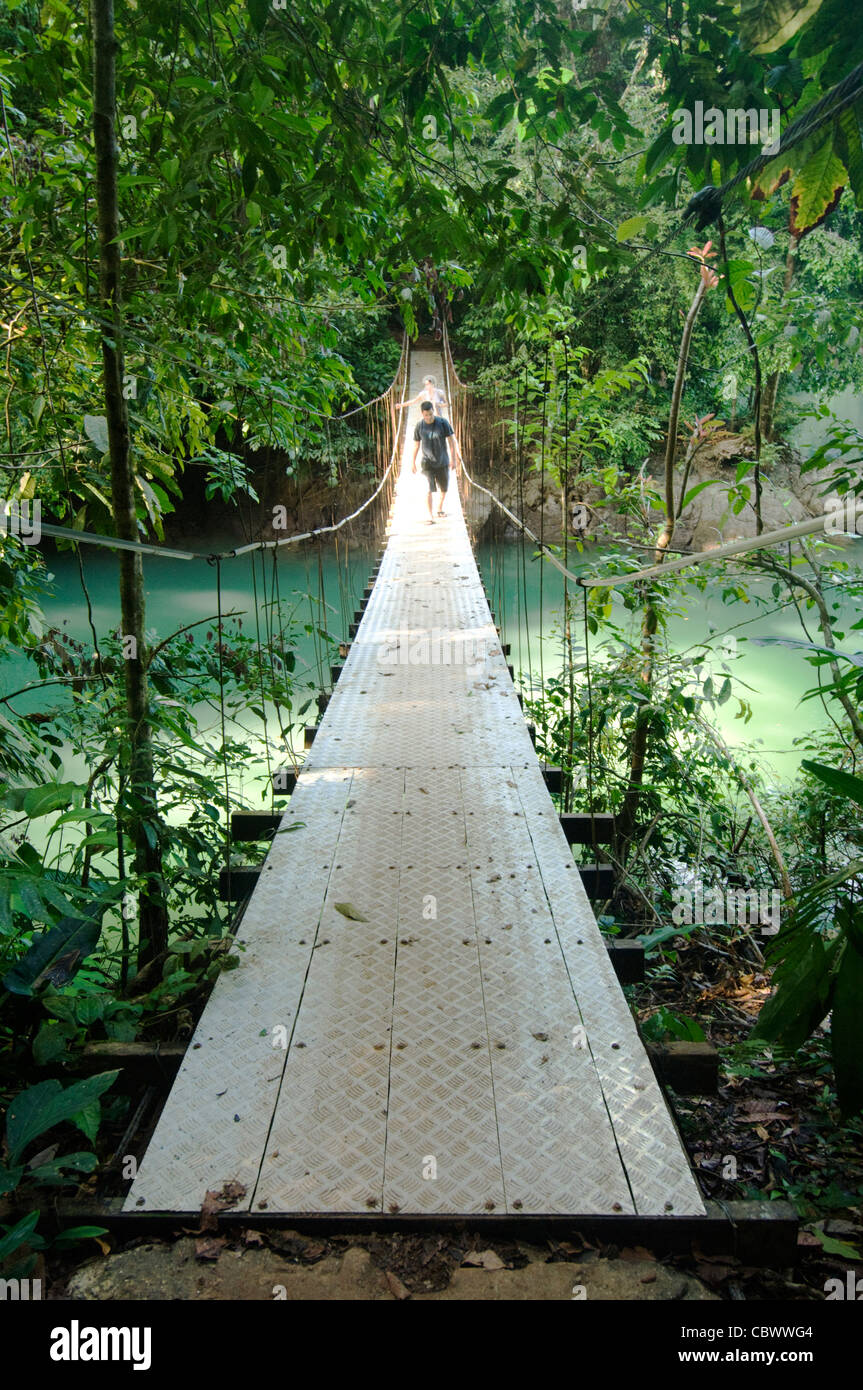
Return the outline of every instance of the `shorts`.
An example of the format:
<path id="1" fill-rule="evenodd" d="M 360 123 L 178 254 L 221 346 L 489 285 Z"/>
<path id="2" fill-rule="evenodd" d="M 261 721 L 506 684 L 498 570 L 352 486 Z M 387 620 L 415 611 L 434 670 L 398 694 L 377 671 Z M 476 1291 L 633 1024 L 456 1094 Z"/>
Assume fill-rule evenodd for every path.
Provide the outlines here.
<path id="1" fill-rule="evenodd" d="M 441 465 L 434 465 L 423 463 L 422 472 L 428 481 L 430 493 L 434 493 L 439 486 L 441 493 L 446 494 L 448 488 L 450 467 L 448 463 Z"/>

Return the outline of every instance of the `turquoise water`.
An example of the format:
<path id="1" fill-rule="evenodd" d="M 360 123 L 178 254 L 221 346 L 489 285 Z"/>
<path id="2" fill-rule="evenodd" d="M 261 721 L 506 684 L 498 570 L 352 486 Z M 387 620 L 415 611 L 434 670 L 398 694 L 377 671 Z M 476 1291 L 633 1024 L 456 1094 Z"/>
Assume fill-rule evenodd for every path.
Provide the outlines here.
<path id="1" fill-rule="evenodd" d="M 815 669 L 807 663 L 804 651 L 776 645 L 758 646 L 753 638 L 807 641 L 795 609 L 783 590 L 778 601 L 771 596 L 773 577 L 744 576 L 748 590 L 766 602 L 722 603 L 722 591 L 733 583 L 731 566 L 725 583 L 715 582 L 703 592 L 689 583 L 675 607 L 688 610 L 669 620 L 665 640 L 668 650 L 705 661 L 704 643 L 710 647 L 699 680 L 712 673 L 716 687 L 728 672 L 732 683 L 732 697 L 712 715 L 728 747 L 751 746 L 769 782 L 776 784 L 793 778 L 807 752 L 794 746 L 794 740 L 830 723 L 823 706 L 817 699 L 801 704 L 802 695 L 817 683 Z M 561 617 L 564 579 L 550 564 L 532 560 L 532 547 L 528 547 L 526 567 L 521 564 L 520 547 L 514 543 L 502 550 L 486 548 L 479 556 L 486 584 L 494 592 L 497 617 L 512 648 L 511 660 L 517 672 L 534 672 L 537 695 L 541 668 L 546 678 L 562 669 Z M 639 640 L 641 614 L 627 613 L 620 598 L 613 602 L 612 618 L 634 642 Z M 585 568 L 598 575 L 602 572 L 602 550 L 596 546 L 582 555 L 572 551 L 568 567 L 579 574 Z M 838 598 L 846 629 L 862 615 L 857 601 L 843 593 L 839 573 L 832 593 Z M 581 592 L 575 595 L 573 642 L 582 654 L 585 648 Z M 603 660 L 603 638 L 599 635 L 589 637 L 591 661 Z M 803 612 L 811 641 L 822 640 L 813 612 Z M 845 553 L 863 567 L 863 539 L 851 543 Z M 740 709 L 735 694 L 752 706 L 752 719 L 734 718 Z M 863 644 L 858 633 L 848 632 L 844 648 L 852 652 Z"/>
<path id="2" fill-rule="evenodd" d="M 287 548 L 278 553 L 278 588 L 284 623 L 292 622 L 296 660 L 294 710 L 330 684 L 329 665 L 338 660 L 338 651 L 303 631 L 306 624 L 322 627 L 339 643 L 345 636 L 373 562 L 369 547 L 330 547 L 322 554 L 319 572 L 317 549 L 299 553 Z M 193 630 L 194 641 L 203 645 L 208 630 L 215 631 L 218 608 L 216 570 L 204 559 L 187 561 L 145 556 L 146 627 L 152 641 L 160 641 L 189 624 L 209 620 Z M 92 647 L 86 604 L 75 560 L 68 552 L 47 557 L 48 572 L 53 578 L 42 605 L 47 623 Z M 231 792 L 259 807 L 266 782 L 266 744 L 274 767 L 287 761 L 274 709 L 267 707 L 267 726 L 249 710 L 228 734 L 246 735 L 258 755 L 237 771 Z M 82 547 L 86 580 L 97 636 L 117 630 L 120 620 L 117 555 L 111 551 Z M 221 613 L 241 615 L 245 634 L 254 634 L 256 613 L 251 555 L 222 562 Z M 0 664 L 0 695 L 4 696 L 38 679 L 38 672 L 22 653 L 9 653 Z M 20 713 L 49 709 L 71 698 L 56 686 L 17 696 L 12 707 Z M 201 738 L 221 746 L 220 719 L 217 701 L 194 706 Z M 262 575 L 259 555 L 256 570 L 258 613 L 264 631 L 264 605 L 275 597 L 272 552 L 268 553 Z M 291 741 L 297 759 L 303 760 L 302 725 L 316 723 L 318 709 L 313 705 L 295 721 Z M 65 758 L 64 776 L 77 781 L 85 770 L 82 761 L 70 755 Z M 228 537 L 209 537 L 203 556 L 211 549 L 227 550 L 233 543 Z"/>
<path id="3" fill-rule="evenodd" d="M 689 610 L 668 621 L 668 648 L 693 654 L 705 641 L 712 647 L 701 680 L 712 670 L 722 678 L 726 660 L 734 692 L 750 702 L 754 714 L 748 723 L 735 719 L 738 703 L 733 698 L 715 712 L 719 728 L 729 745 L 751 744 L 772 780 L 790 780 L 806 753 L 794 747 L 794 739 L 828 723 L 820 701 L 800 702 L 803 694 L 816 680 L 803 652 L 784 647 L 755 645 L 754 636 L 806 640 L 793 605 L 780 606 L 770 595 L 772 580 L 749 576 L 746 583 L 768 601 L 764 610 L 755 602 L 723 605 L 719 583 L 702 593 L 690 584 L 678 606 Z M 520 545 L 481 549 L 479 559 L 518 672 L 525 672 L 524 689 L 538 695 L 540 670 L 548 677 L 561 669 L 560 615 L 564 580 L 552 566 L 531 559 L 532 549 L 527 549 L 526 573 L 523 577 Z M 367 547 L 322 551 L 319 574 L 317 551 L 282 551 L 278 557 L 279 587 L 284 617 L 293 613 L 299 625 L 325 615 L 324 625 L 336 640 L 343 640 L 374 559 Z M 193 633 L 200 643 L 217 613 L 216 572 L 204 559 L 189 562 L 145 557 L 147 627 L 158 640 L 199 619 L 212 619 Z M 67 553 L 50 557 L 49 570 L 54 576 L 44 607 L 48 622 L 85 641 L 89 638 L 86 608 L 73 556 Z M 112 552 L 91 550 L 85 553 L 85 572 L 99 635 L 119 625 L 118 562 Z M 222 611 L 242 613 L 244 632 L 252 632 L 256 621 L 250 556 L 222 564 Z M 330 654 L 301 630 L 296 643 L 297 705 L 329 683 Z M 241 725 L 258 750 L 258 761 L 238 771 L 234 792 L 258 806 L 267 777 L 262 722 L 247 711 Z M 5 695 L 37 677 L 34 668 L 18 653 L 0 662 L 0 694 Z M 53 688 L 17 697 L 13 707 L 20 712 L 44 709 L 65 697 Z M 202 735 L 219 742 L 218 708 L 196 707 Z M 640 615 L 626 613 L 618 598 L 612 616 L 637 641 Z M 570 554 L 570 567 L 601 569 L 602 551 L 594 548 L 589 555 Z M 302 759 L 302 724 L 316 721 L 314 705 L 298 723 L 292 738 L 295 754 Z M 277 722 L 267 717 L 272 762 L 282 761 Z M 265 570 L 268 593 L 264 594 L 260 563 L 257 572 L 259 606 L 272 593 L 272 559 L 268 557 Z M 584 633 L 578 594 L 574 642 L 583 649 Z M 602 638 L 590 638 L 591 660 L 603 660 Z M 843 599 L 843 610 L 851 623 L 858 617 L 853 601 Z M 207 547 L 229 548 L 224 538 L 210 537 Z M 812 614 L 806 615 L 811 637 L 819 640 Z M 73 777 L 82 770 L 70 759 L 65 775 Z M 736 640 L 736 652 L 722 648 L 728 634 Z M 317 601 L 322 581 L 324 604 Z"/>

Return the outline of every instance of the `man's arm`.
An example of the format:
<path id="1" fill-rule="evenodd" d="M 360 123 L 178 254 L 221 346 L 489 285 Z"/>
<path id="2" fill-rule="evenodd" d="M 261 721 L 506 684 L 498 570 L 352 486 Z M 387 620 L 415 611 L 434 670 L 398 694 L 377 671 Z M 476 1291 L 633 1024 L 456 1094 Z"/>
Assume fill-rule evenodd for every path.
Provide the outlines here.
<path id="1" fill-rule="evenodd" d="M 412 460 L 412 472 L 417 472 L 416 462 L 417 456 L 420 446 L 420 442 L 417 438 L 415 445 Z"/>
<path id="2" fill-rule="evenodd" d="M 461 448 L 455 433 L 450 423 L 448 438 L 454 449 L 457 457 L 457 470 L 463 461 Z"/>
<path id="3" fill-rule="evenodd" d="M 402 403 L 396 404 L 395 409 L 399 410 L 410 407 L 410 406 L 419 402 L 423 398 L 421 393 L 411 400 L 406 401 Z"/>

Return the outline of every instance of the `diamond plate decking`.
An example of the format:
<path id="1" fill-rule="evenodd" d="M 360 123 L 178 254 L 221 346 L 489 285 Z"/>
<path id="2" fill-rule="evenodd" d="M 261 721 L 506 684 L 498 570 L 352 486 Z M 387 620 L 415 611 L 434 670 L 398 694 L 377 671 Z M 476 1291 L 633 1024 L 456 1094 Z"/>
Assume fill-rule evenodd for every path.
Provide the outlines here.
<path id="1" fill-rule="evenodd" d="M 126 1201 L 125 1211 L 196 1211 L 208 1191 L 235 1180 L 247 1190 L 234 1210 L 292 1214 L 705 1215 L 680 1139 L 634 1025 L 539 769 L 475 566 L 456 491 L 450 489 L 447 520 L 427 526 L 422 478 L 410 475 L 415 406 L 411 413 L 388 546 L 371 599 L 285 815 L 277 836 L 240 926 L 238 969 L 219 977 Z M 433 354 L 413 354 L 411 392 L 441 363 Z"/>

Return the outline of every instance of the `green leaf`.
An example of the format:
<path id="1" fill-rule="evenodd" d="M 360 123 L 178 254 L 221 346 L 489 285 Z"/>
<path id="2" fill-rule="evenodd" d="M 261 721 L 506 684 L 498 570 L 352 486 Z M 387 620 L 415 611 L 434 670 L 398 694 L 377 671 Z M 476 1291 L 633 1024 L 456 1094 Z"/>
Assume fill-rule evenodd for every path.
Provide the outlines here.
<path id="1" fill-rule="evenodd" d="M 783 46 L 819 9 L 822 0 L 743 0 L 740 12 L 740 36 L 743 46 L 754 54 L 770 53 Z"/>
<path id="2" fill-rule="evenodd" d="M 698 483 L 687 492 L 682 501 L 681 506 L 681 511 L 686 508 L 691 501 L 705 489 L 722 481 L 721 479 L 708 479 Z"/>
<path id="3" fill-rule="evenodd" d="M 826 950 L 819 935 L 810 935 L 804 942 L 792 968 L 778 968 L 774 978 L 775 992 L 762 1008 L 751 1037 L 777 1042 L 793 1050 L 799 1048 L 822 1021 L 830 1008 L 831 979 L 830 973 L 839 941 L 832 942 Z"/>
<path id="4" fill-rule="evenodd" d="M 79 1151 L 53 1159 L 27 1172 L 27 1178 L 38 1184 L 47 1185 L 56 1184 L 69 1186 L 70 1180 L 64 1176 L 64 1170 L 92 1173 L 98 1167 L 98 1159 L 95 1153 L 88 1151 Z"/>
<path id="5" fill-rule="evenodd" d="M 832 768 L 811 760 L 803 760 L 800 766 L 827 785 L 831 789 L 849 798 L 857 804 L 863 806 L 863 779 L 841 770 Z"/>
<path id="6" fill-rule="evenodd" d="M 101 1107 L 99 1099 L 95 1099 L 70 1118 L 71 1122 L 80 1130 L 91 1143 L 95 1142 L 99 1130 L 101 1119 Z"/>
<path id="7" fill-rule="evenodd" d="M 820 223 L 837 205 L 843 189 L 848 180 L 847 172 L 839 156 L 835 153 L 832 138 L 827 138 L 823 143 L 806 161 L 797 174 L 792 188 L 790 230 L 793 236 L 799 238 Z"/>
<path id="8" fill-rule="evenodd" d="M 255 227 L 260 223 L 261 217 L 261 209 L 258 203 L 250 200 L 246 202 L 245 208 L 247 220 L 251 227 Z"/>
<path id="9" fill-rule="evenodd" d="M 0 1161 L 0 1197 L 8 1195 L 16 1190 L 24 1174 L 24 1167 L 9 1168 Z"/>
<path id="10" fill-rule="evenodd" d="M 863 144 L 857 112 L 853 106 L 840 113 L 838 120 L 838 127 L 836 145 L 837 152 L 848 172 L 851 187 L 855 195 L 855 200 L 857 208 L 863 208 Z"/>
<path id="11" fill-rule="evenodd" d="M 625 220 L 617 227 L 616 234 L 616 238 L 618 242 L 625 241 L 641 234 L 645 229 L 648 222 L 648 218 L 642 215 L 638 215 Z"/>
<path id="12" fill-rule="evenodd" d="M 262 32 L 267 22 L 270 12 L 270 0 L 247 0 L 247 8 L 253 29 L 258 33 Z"/>
<path id="13" fill-rule="evenodd" d="M 82 794 L 82 790 L 77 783 L 61 783 L 31 788 L 24 797 L 23 810 L 26 815 L 33 818 L 48 814 L 60 808 L 65 809 L 72 805 L 77 797 Z"/>
<path id="14" fill-rule="evenodd" d="M 83 428 L 87 436 L 102 455 L 106 454 L 109 449 L 109 442 L 107 421 L 105 416 L 99 416 L 85 415 L 83 421 Z"/>
<path id="15" fill-rule="evenodd" d="M 106 1228 L 95 1226 L 79 1226 L 62 1231 L 54 1238 L 53 1248 L 63 1248 L 84 1240 L 105 1236 L 109 1233 Z"/>
<path id="16" fill-rule="evenodd" d="M 33 1043 L 32 1050 L 35 1063 L 39 1066 L 44 1066 L 56 1060 L 65 1054 L 69 1040 L 67 1030 L 56 1023 L 51 1023 L 46 1021 L 42 1025 Z"/>
<path id="17" fill-rule="evenodd" d="M 2 981 L 3 987 L 13 994 L 30 995 L 40 986 L 48 982 L 56 986 L 68 983 L 84 960 L 95 951 L 101 932 L 101 919 L 105 905 L 93 904 L 87 918 L 65 917 L 54 927 L 36 937 L 27 952 L 7 973 Z"/>
<path id="18" fill-rule="evenodd" d="M 846 1242 L 841 1241 L 819 1229 L 815 1228 L 813 1232 L 820 1242 L 825 1253 L 835 1255 L 841 1258 L 857 1261 L 862 1258 L 860 1251 Z"/>
<path id="19" fill-rule="evenodd" d="M 248 199 L 251 195 L 256 185 L 258 177 L 258 171 L 255 158 L 249 153 L 243 161 L 242 172 L 242 185 L 244 193 Z"/>
<path id="20" fill-rule="evenodd" d="M 351 920 L 366 922 L 370 920 L 361 913 L 350 903 L 346 902 L 332 904 L 341 915 Z"/>
<path id="21" fill-rule="evenodd" d="M 831 1023 L 831 1043 L 838 1098 L 843 1118 L 850 1118 L 863 1108 L 863 1049 L 861 1045 L 861 1019 L 863 1015 L 863 953 L 856 944 L 852 935 L 847 933 L 845 946 L 835 983 Z"/>
<path id="22" fill-rule="evenodd" d="M 104 1093 L 114 1082 L 120 1073 L 118 1069 L 85 1079 L 65 1088 L 54 1078 L 21 1091 L 9 1105 L 6 1117 L 6 1135 L 10 1165 L 14 1165 L 32 1141 L 58 1124 L 71 1119 Z"/>
<path id="23" fill-rule="evenodd" d="M 16 1250 L 27 1243 L 27 1238 L 33 1233 L 41 1215 L 40 1211 L 36 1210 L 29 1213 L 14 1226 L 5 1228 L 6 1234 L 0 1238 L 0 1261 L 5 1259 Z"/>

